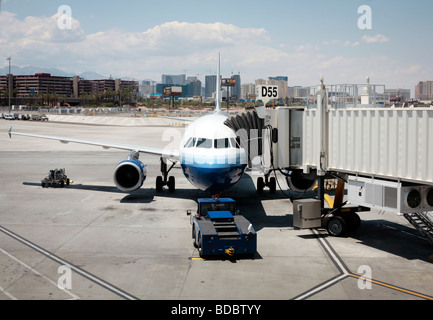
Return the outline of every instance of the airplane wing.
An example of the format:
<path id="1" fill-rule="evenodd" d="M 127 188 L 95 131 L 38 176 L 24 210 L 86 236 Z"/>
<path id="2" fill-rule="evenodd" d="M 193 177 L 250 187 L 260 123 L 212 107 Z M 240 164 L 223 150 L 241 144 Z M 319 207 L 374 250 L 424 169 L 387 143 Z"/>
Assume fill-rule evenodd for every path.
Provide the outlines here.
<path id="1" fill-rule="evenodd" d="M 65 144 L 70 143 L 74 143 L 91 145 L 103 147 L 105 149 L 116 149 L 132 151 L 137 151 L 141 153 L 144 153 L 160 155 L 169 160 L 176 162 L 179 158 L 179 151 L 174 149 L 167 149 L 144 146 L 116 143 L 93 140 L 81 139 L 47 135 L 34 134 L 30 133 L 16 132 L 12 131 L 12 126 L 8 132 L 10 139 L 14 135 L 26 136 L 51 140 L 56 140 L 61 142 Z"/>
<path id="2" fill-rule="evenodd" d="M 195 121 L 198 118 L 194 117 L 195 118 L 191 117 L 192 118 L 184 117 L 176 117 L 162 116 L 158 116 L 158 118 L 160 118 L 172 120 L 178 121 L 191 122 Z"/>

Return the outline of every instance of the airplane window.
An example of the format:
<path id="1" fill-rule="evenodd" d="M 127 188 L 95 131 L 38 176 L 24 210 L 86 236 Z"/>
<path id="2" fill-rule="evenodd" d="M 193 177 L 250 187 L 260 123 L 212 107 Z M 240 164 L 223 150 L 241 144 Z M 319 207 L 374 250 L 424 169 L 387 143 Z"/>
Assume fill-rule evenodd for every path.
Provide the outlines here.
<path id="1" fill-rule="evenodd" d="M 236 140 L 237 139 L 231 138 L 230 139 L 232 147 L 239 149 L 240 149 L 240 147 Z"/>
<path id="2" fill-rule="evenodd" d="M 202 148 L 211 149 L 212 147 L 212 139 L 200 138 L 198 138 L 196 147 L 198 148 Z"/>
<path id="3" fill-rule="evenodd" d="M 189 148 L 189 145 L 192 139 L 193 138 L 189 138 L 186 143 L 185 142 L 184 148 Z"/>
<path id="4" fill-rule="evenodd" d="M 186 144 L 185 143 L 185 148 L 193 148 L 195 144 L 196 140 L 196 138 L 190 138 Z"/>
<path id="5" fill-rule="evenodd" d="M 214 140 L 214 148 L 219 149 L 225 149 L 230 147 L 229 143 L 229 139 L 228 138 L 224 138 L 222 139 L 218 139 Z"/>

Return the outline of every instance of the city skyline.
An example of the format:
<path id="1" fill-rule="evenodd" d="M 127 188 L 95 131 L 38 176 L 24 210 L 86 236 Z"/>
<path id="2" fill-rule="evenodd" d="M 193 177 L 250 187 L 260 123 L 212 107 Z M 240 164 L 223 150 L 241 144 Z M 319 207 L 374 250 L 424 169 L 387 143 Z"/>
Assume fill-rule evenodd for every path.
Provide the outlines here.
<path id="1" fill-rule="evenodd" d="M 71 24 L 62 28 L 62 15 L 59 11 L 64 1 L 46 0 L 43 5 L 27 0 L 3 1 L 0 16 L 0 50 L 3 62 L 0 67 L 7 67 L 7 57 L 12 56 L 12 64 L 20 67 L 32 65 L 43 67 L 54 66 L 66 72 L 78 74 L 89 71 L 105 75 L 114 74 L 119 78 L 159 80 L 162 74 L 184 74 L 198 77 L 203 84 L 205 75 L 215 74 L 217 55 L 221 51 L 222 75 L 226 77 L 240 73 L 244 84 L 277 75 L 288 76 L 288 86 L 314 86 L 323 74 L 326 83 L 364 83 L 367 76 L 375 83 L 384 84 L 389 88 L 408 88 L 413 92 L 417 82 L 433 80 L 433 63 L 429 56 L 431 47 L 430 34 L 433 3 L 426 1 L 413 2 L 400 0 L 375 2 L 369 1 L 269 1 L 264 9 L 260 9 L 263 4 L 256 0 L 231 2 L 227 11 L 228 2 L 224 0 L 214 3 L 189 0 L 181 3 L 173 1 L 125 1 L 121 3 L 95 0 L 91 2 L 76 0 L 67 5 L 71 10 Z M 366 13 L 360 11 L 366 4 L 371 10 L 371 25 L 364 29 L 360 28 Z"/>
<path id="2" fill-rule="evenodd" d="M 75 99 L 80 98 L 81 94 L 95 94 L 106 93 L 111 91 L 118 92 L 120 88 L 132 88 L 133 95 L 143 95 L 156 94 L 164 97 L 166 87 L 175 86 L 181 87 L 182 92 L 181 97 L 185 98 L 200 97 L 209 98 L 214 96 L 216 85 L 216 75 L 205 76 L 205 88 L 197 77 L 190 77 L 186 79 L 185 75 L 162 75 L 162 82 L 143 80 L 141 84 L 135 80 L 113 79 L 110 75 L 109 79 L 84 79 L 79 76 L 60 76 L 47 73 L 36 73 L 32 75 L 24 75 L 10 74 L 4 76 L 0 75 L 0 91 L 6 92 L 7 88 L 7 81 L 13 82 L 14 98 L 35 98 L 38 94 L 53 93 L 65 97 Z M 242 84 L 240 75 L 231 76 L 236 82 L 225 89 L 224 98 L 228 93 L 233 100 L 250 99 L 251 95 L 255 96 L 255 86 L 265 84 L 278 85 L 281 99 L 290 98 L 306 98 L 309 94 L 311 87 L 293 86 L 288 86 L 287 77 L 283 76 L 270 77 L 266 80 L 258 78 L 254 83 Z M 383 88 L 384 92 L 377 92 L 382 99 L 387 99 L 391 102 L 411 102 L 412 90 L 401 88 Z M 423 101 L 433 101 L 433 81 L 418 82 L 414 94 L 416 99 Z M 228 82 L 221 78 L 223 88 Z"/>

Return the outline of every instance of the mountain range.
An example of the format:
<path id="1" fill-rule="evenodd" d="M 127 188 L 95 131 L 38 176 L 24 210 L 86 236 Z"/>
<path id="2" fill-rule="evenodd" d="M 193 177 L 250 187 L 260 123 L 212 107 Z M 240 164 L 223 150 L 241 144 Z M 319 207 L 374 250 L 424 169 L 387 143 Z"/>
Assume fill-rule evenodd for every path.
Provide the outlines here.
<path id="1" fill-rule="evenodd" d="M 11 66 L 11 73 L 15 75 L 33 75 L 36 73 L 49 73 L 53 76 L 72 77 L 78 74 L 74 74 L 68 73 L 56 68 L 45 68 L 30 66 L 23 67 Z M 77 75 L 86 80 L 94 80 L 107 79 L 110 77 L 99 74 L 95 72 L 88 71 Z M 9 67 L 0 68 L 0 75 L 5 75 L 9 73 Z"/>

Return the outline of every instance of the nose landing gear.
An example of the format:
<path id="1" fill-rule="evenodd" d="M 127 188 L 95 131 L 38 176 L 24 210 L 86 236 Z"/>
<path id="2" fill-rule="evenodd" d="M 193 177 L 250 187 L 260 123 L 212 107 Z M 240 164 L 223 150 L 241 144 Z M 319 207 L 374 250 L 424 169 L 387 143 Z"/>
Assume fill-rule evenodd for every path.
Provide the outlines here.
<path id="1" fill-rule="evenodd" d="M 169 190 L 171 193 L 175 191 L 175 177 L 173 176 L 168 176 L 169 173 L 176 163 L 174 161 L 168 170 L 167 169 L 167 164 L 163 157 L 161 157 L 160 160 L 160 165 L 162 176 L 157 176 L 156 181 L 156 191 L 158 192 L 162 192 L 164 186 L 167 186 Z"/>
<path id="2" fill-rule="evenodd" d="M 270 172 L 267 174 L 266 174 L 264 178 L 262 177 L 258 177 L 257 180 L 257 190 L 259 193 L 263 193 L 265 187 L 268 187 L 270 191 L 271 194 L 274 194 L 276 191 L 276 181 L 275 177 L 270 177 L 269 179 Z"/>

